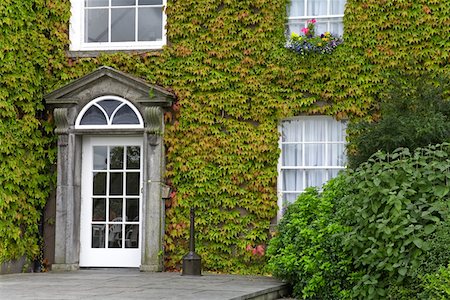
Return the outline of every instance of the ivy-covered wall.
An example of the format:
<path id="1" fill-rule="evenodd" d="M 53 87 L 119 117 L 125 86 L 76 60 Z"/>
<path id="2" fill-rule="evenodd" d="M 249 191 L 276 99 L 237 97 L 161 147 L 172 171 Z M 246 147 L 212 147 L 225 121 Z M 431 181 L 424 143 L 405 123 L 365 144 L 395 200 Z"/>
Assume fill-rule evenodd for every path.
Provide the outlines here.
<path id="1" fill-rule="evenodd" d="M 198 250 L 206 269 L 227 272 L 255 273 L 263 272 L 263 250 L 270 236 L 269 226 L 277 211 L 278 122 L 284 117 L 305 113 L 323 113 L 341 118 L 370 117 L 379 101 L 390 74 L 399 69 L 411 72 L 448 73 L 450 42 L 450 7 L 446 1 L 432 0 L 348 0 L 344 17 L 345 41 L 332 55 L 316 54 L 302 57 L 284 48 L 287 0 L 167 0 L 167 35 L 170 42 L 162 51 L 131 53 L 102 54 L 94 58 L 76 58 L 67 56 L 70 0 L 30 0 L 24 1 L 2 0 L 0 7 L 0 263 L 25 255 L 31 258 L 38 253 L 37 225 L 48 195 L 53 188 L 54 138 L 51 132 L 51 116 L 45 109 L 41 96 L 104 65 L 110 66 L 173 90 L 179 100 L 165 116 L 166 125 L 165 138 L 167 153 L 167 182 L 176 190 L 166 205 L 165 259 L 167 269 L 178 268 L 187 249 L 188 225 L 188 208 L 193 205 L 197 211 Z"/>

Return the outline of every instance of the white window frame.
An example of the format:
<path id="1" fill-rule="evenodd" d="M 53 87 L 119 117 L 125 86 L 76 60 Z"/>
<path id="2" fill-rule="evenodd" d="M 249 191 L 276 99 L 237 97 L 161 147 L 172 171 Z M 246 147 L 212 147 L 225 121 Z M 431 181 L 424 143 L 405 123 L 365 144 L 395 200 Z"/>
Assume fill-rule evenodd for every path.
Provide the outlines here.
<path id="1" fill-rule="evenodd" d="M 280 154 L 278 164 L 278 178 L 277 182 L 278 200 L 278 205 L 279 209 L 278 214 L 278 220 L 280 220 L 283 214 L 283 210 L 287 204 L 283 199 L 284 194 L 296 194 L 300 195 L 305 190 L 297 190 L 293 191 L 283 190 L 283 170 L 342 170 L 346 168 L 346 160 L 344 160 L 344 164 L 339 166 L 324 165 L 320 166 L 308 166 L 302 165 L 294 166 L 283 166 L 283 145 L 292 144 L 302 145 L 303 165 L 305 160 L 305 144 L 341 144 L 345 146 L 345 139 L 346 135 L 344 132 L 344 138 L 342 142 L 330 141 L 328 137 L 328 127 L 325 127 L 325 141 L 313 141 L 307 142 L 303 141 L 297 142 L 283 142 L 282 122 L 293 120 L 322 119 L 326 119 L 331 120 L 331 116 L 318 115 L 316 116 L 298 116 L 281 120 L 278 126 L 278 130 L 280 135 L 279 140 L 279 144 Z M 305 137 L 305 123 L 302 121 L 302 136 Z M 303 175 L 303 186 L 306 188 L 311 186 L 306 186 L 305 175 Z M 328 158 L 328 147 L 326 147 L 324 156 Z M 329 174 L 326 172 L 326 181 L 330 180 Z M 338 121 L 340 122 L 344 122 L 345 129 L 345 121 Z M 345 154 L 345 147 L 344 148 L 344 156 Z"/>
<path id="2" fill-rule="evenodd" d="M 85 0 L 71 0 L 71 14 L 69 30 L 70 44 L 70 51 L 90 51 L 113 50 L 140 50 L 138 49 L 153 50 L 160 49 L 165 45 L 167 40 L 165 27 L 166 23 L 166 18 L 165 9 L 167 0 L 163 0 L 161 9 L 162 9 L 162 41 L 139 41 L 117 42 L 105 42 L 89 43 L 85 42 Z"/>
<path id="3" fill-rule="evenodd" d="M 136 107 L 129 101 L 123 98 L 116 96 L 108 95 L 110 96 L 102 96 L 97 98 L 93 100 L 83 107 L 77 117 L 75 124 L 75 129 L 103 129 L 107 128 L 122 129 L 139 129 L 144 128 L 144 124 L 143 119 L 140 113 Z M 81 125 L 80 123 L 88 109 L 93 106 L 95 106 L 101 110 L 105 116 L 107 121 L 107 125 Z M 128 105 L 133 111 L 136 115 L 139 121 L 139 124 L 112 124 L 115 114 L 123 105 Z M 115 110 L 111 117 L 109 117 L 104 109 L 99 105 L 97 103 L 103 100 L 116 100 L 122 102 Z"/>
<path id="4" fill-rule="evenodd" d="M 302 28 L 307 27 L 308 21 L 315 18 L 317 22 L 323 23 L 327 23 L 327 31 L 333 34 L 337 33 L 331 32 L 330 25 L 333 22 L 339 21 L 343 25 L 343 20 L 344 14 L 331 15 L 330 10 L 330 2 L 334 0 L 327 0 L 327 15 L 307 15 L 308 9 L 308 4 L 315 0 L 304 0 L 304 10 L 305 16 L 295 16 L 291 15 L 292 1 L 288 9 L 288 22 L 287 26 L 288 30 L 288 36 L 290 36 L 292 32 L 291 31 L 291 25 L 298 25 Z M 316 32 L 316 34 L 320 34 L 324 32 Z M 300 34 L 302 32 L 294 32 Z"/>

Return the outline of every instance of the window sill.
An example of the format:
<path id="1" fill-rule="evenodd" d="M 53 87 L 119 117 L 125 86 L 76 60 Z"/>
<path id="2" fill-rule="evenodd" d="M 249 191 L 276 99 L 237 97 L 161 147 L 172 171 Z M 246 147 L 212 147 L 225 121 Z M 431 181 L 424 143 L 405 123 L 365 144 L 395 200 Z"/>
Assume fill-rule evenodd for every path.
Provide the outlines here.
<path id="1" fill-rule="evenodd" d="M 73 58 L 82 58 L 97 57 L 102 54 L 112 54 L 117 53 L 138 54 L 142 54 L 152 52 L 157 53 L 162 51 L 163 49 L 161 48 L 159 49 L 140 49 L 118 50 L 113 50 L 115 49 L 107 50 L 67 50 L 66 52 L 68 57 Z"/>

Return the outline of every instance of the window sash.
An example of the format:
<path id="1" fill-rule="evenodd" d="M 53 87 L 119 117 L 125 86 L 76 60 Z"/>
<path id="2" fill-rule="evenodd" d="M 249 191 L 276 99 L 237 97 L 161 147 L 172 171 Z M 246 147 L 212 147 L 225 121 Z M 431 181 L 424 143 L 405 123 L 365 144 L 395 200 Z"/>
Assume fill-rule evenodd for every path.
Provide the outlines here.
<path id="1" fill-rule="evenodd" d="M 72 0 L 70 27 L 70 51 L 77 51 L 117 50 L 152 49 L 161 49 L 166 43 L 166 32 L 165 28 L 166 20 L 166 16 L 164 12 L 164 8 L 166 4 L 166 0 L 162 0 L 162 4 L 140 4 L 137 0 L 134 5 L 122 5 L 120 6 L 112 5 L 111 0 L 108 1 L 108 5 L 102 6 L 87 6 L 83 0 Z M 133 10 L 134 24 L 129 29 L 133 28 L 133 32 L 134 36 L 131 36 L 129 40 L 125 38 L 118 38 L 119 41 L 112 41 L 111 36 L 113 24 L 111 24 L 112 16 L 111 18 L 112 11 L 118 12 L 121 10 L 125 11 L 126 9 Z M 107 25 L 102 26 L 109 32 L 103 42 L 89 41 L 87 39 L 88 20 L 86 20 L 88 13 L 104 10 L 107 15 Z M 139 15 L 152 13 L 158 18 L 145 18 L 139 21 Z M 144 28 L 151 28 L 151 32 L 147 31 L 139 30 L 139 27 Z M 122 37 L 126 37 L 126 33 L 122 33 Z"/>
<path id="2" fill-rule="evenodd" d="M 278 187 L 280 198 L 280 207 L 285 207 L 287 203 L 292 202 L 309 186 L 320 186 L 331 178 L 335 177 L 340 170 L 345 169 L 346 160 L 345 153 L 345 136 L 346 124 L 335 120 L 331 117 L 323 116 L 304 116 L 283 120 L 279 127 L 281 135 L 279 144 L 281 149 L 279 164 L 279 182 Z"/>

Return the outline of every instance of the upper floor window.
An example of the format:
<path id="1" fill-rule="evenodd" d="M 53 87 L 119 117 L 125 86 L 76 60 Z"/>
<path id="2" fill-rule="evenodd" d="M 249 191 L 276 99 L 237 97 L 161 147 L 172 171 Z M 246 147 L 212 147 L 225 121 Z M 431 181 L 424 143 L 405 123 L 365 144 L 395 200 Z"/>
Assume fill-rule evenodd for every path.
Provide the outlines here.
<path id="1" fill-rule="evenodd" d="M 343 36 L 343 19 L 346 0 L 291 0 L 291 4 L 288 10 L 288 32 L 289 36 L 294 32 L 298 34 L 301 34 L 301 29 L 307 27 L 307 21 L 313 19 L 317 20 L 316 21 L 315 27 L 317 35 L 328 31 L 334 35 Z"/>
<path id="2" fill-rule="evenodd" d="M 162 47 L 165 43 L 165 15 L 163 10 L 166 0 L 72 0 L 72 11 L 70 31 L 70 35 L 71 43 L 70 50 L 76 51 L 81 50 L 111 50 L 146 49 L 157 49 Z"/>
<path id="3" fill-rule="evenodd" d="M 337 175 L 339 171 L 345 168 L 346 162 L 345 147 L 346 125 L 344 121 L 337 121 L 333 118 L 328 116 L 303 116 L 284 120 L 280 125 L 281 137 L 280 142 L 281 154 L 279 164 L 279 174 L 278 189 L 280 198 L 279 201 L 279 207 L 284 207 L 290 203 L 294 202 L 297 198 L 306 188 L 311 186 L 320 187 L 327 181 Z"/>

